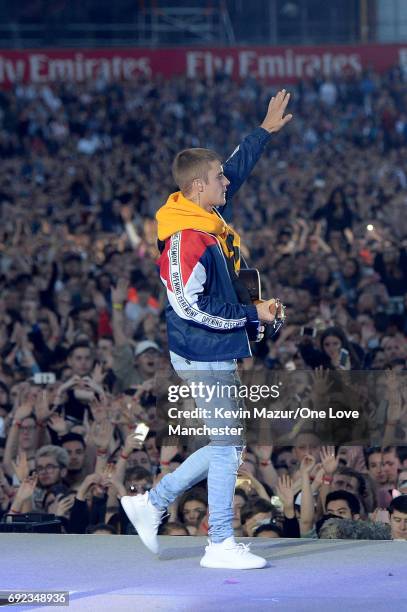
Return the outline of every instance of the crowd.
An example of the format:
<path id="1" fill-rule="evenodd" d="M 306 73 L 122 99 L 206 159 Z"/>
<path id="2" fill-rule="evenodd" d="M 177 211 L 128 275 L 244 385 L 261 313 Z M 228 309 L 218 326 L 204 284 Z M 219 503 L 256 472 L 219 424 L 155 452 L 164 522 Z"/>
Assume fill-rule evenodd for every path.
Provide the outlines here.
<path id="1" fill-rule="evenodd" d="M 168 440 L 166 416 L 157 407 L 163 379 L 171 370 L 166 342 L 165 296 L 156 267 L 155 212 L 174 188 L 170 174 L 171 160 L 182 147 L 210 147 L 227 158 L 245 135 L 261 122 L 272 90 L 251 79 L 239 84 L 220 74 L 213 81 L 145 79 L 129 84 L 97 82 L 85 85 L 61 84 L 54 87 L 20 84 L 12 91 L 0 91 L 0 290 L 0 513 L 5 521 L 20 513 L 39 512 L 58 516 L 66 533 L 134 534 L 119 504 L 120 496 L 148 491 L 156 480 L 183 461 L 194 444 Z M 287 306 L 287 321 L 280 333 L 253 346 L 253 358 L 242 362 L 240 370 L 257 380 L 274 372 L 290 372 L 302 398 L 317 406 L 330 390 L 327 372 L 349 374 L 347 409 L 366 408 L 368 430 L 332 442 L 309 420 L 300 420 L 273 441 L 250 440 L 235 491 L 235 529 L 237 536 L 407 539 L 407 424 L 405 371 L 407 355 L 407 214 L 407 178 L 404 167 L 407 145 L 406 76 L 397 68 L 386 74 L 347 74 L 330 79 L 317 77 L 293 86 L 290 110 L 295 118 L 270 143 L 253 172 L 233 198 L 233 226 L 241 233 L 245 258 L 261 272 L 265 296 L 278 296 Z M 169 535 L 202 535 L 207 533 L 207 501 L 205 482 L 186 493 L 171 510 L 160 532 Z M 143 444 L 133 434 L 139 422 L 147 423 L 150 431 Z M 371 383 L 360 384 L 359 374 Z"/>

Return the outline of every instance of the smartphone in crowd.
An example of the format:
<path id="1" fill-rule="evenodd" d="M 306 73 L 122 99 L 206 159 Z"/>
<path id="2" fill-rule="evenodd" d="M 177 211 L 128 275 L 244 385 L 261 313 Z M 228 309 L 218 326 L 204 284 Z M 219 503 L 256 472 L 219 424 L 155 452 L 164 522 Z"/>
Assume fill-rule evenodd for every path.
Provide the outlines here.
<path id="1" fill-rule="evenodd" d="M 149 432 L 150 428 L 144 423 L 139 423 L 136 428 L 134 432 L 134 435 L 142 442 L 144 442 Z"/>
<path id="2" fill-rule="evenodd" d="M 246 486 L 250 486 L 251 484 L 250 478 L 238 477 L 236 481 L 236 488 L 242 487 L 243 488 Z"/>
<path id="3" fill-rule="evenodd" d="M 34 384 L 41 385 L 54 384 L 56 380 L 56 375 L 52 372 L 39 372 L 34 374 L 33 379 Z"/>
<path id="4" fill-rule="evenodd" d="M 308 326 L 304 326 L 302 327 L 301 328 L 300 335 L 303 336 L 308 336 L 312 338 L 315 338 L 317 334 L 317 332 L 316 328 Z"/>
<path id="5" fill-rule="evenodd" d="M 344 368 L 342 369 L 347 369 L 347 368 L 349 364 L 349 351 L 346 349 L 342 348 L 340 351 L 339 362 L 339 367 Z"/>
<path id="6" fill-rule="evenodd" d="M 279 510 L 282 510 L 284 507 L 283 503 L 279 496 L 273 495 L 270 500 L 273 507 L 274 507 Z"/>

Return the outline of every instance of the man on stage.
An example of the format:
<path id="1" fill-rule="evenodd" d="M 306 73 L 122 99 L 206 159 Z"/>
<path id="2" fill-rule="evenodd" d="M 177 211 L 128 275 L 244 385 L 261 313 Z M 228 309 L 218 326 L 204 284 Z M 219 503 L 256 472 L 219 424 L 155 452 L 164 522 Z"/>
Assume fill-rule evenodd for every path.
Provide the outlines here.
<path id="1" fill-rule="evenodd" d="M 261 323 L 271 323 L 282 314 L 281 305 L 273 299 L 254 305 L 242 297 L 244 293 L 238 279 L 240 264 L 240 237 L 214 209 L 220 206 L 228 214 L 227 201 L 246 179 L 260 156 L 271 133 L 279 131 L 292 117 L 284 114 L 290 96 L 283 90 L 271 99 L 264 122 L 244 140 L 223 166 L 217 154 L 207 149 L 189 149 L 179 152 L 173 163 L 173 177 L 180 190 L 170 195 L 166 203 L 157 213 L 158 237 L 161 242 L 160 275 L 166 287 L 169 304 L 166 313 L 171 361 L 180 378 L 189 383 L 203 382 L 207 390 L 217 385 L 235 385 L 238 389 L 237 359 L 251 356 L 248 332 L 252 335 L 253 329 L 261 331 Z M 124 510 L 146 546 L 156 554 L 159 550 L 157 532 L 163 514 L 169 505 L 183 492 L 207 476 L 208 482 L 209 526 L 210 541 L 200 566 L 213 568 L 252 569 L 265 567 L 266 560 L 249 552 L 249 546 L 236 543 L 233 534 L 233 498 L 237 473 L 240 464 L 244 441 L 238 419 L 214 419 L 213 413 L 204 423 L 210 428 L 234 432 L 210 435 L 210 443 L 189 456 L 175 471 L 163 477 L 151 491 L 134 497 L 126 496 L 121 499 Z M 241 407 L 239 398 L 215 396 L 211 402 L 205 396 L 195 399 L 198 409 L 221 408 L 238 411 Z"/>

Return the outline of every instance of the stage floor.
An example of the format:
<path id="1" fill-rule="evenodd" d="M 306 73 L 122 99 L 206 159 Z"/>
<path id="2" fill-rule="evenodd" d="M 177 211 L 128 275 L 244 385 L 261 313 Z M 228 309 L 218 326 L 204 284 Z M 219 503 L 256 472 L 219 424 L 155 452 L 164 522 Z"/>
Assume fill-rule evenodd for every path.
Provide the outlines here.
<path id="1" fill-rule="evenodd" d="M 70 592 L 70 610 L 111 611 L 219 612 L 275 611 L 387 612 L 391 609 L 407 612 L 407 542 L 264 539 L 252 539 L 251 550 L 268 558 L 268 566 L 261 570 L 244 571 L 203 569 L 198 565 L 207 539 L 191 537 L 161 537 L 163 551 L 158 559 L 147 551 L 136 536 L 0 534 L 0 590 L 61 590 Z M 18 606 L 17 609 L 64 610 L 60 607 Z"/>

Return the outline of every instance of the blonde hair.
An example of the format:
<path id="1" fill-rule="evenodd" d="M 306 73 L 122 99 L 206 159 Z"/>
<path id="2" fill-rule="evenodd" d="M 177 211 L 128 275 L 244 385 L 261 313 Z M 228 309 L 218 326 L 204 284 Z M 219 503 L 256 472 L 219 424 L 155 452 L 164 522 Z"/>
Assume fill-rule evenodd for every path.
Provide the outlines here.
<path id="1" fill-rule="evenodd" d="M 44 445 L 38 449 L 35 455 L 36 462 L 39 458 L 46 457 L 53 457 L 57 462 L 61 468 L 68 467 L 69 461 L 69 455 L 66 449 L 55 445 Z"/>
<path id="2" fill-rule="evenodd" d="M 201 148 L 193 148 L 180 151 L 176 156 L 172 165 L 172 174 L 175 182 L 178 186 L 182 193 L 186 194 L 191 190 L 193 179 L 202 179 L 206 184 L 208 181 L 208 173 L 210 169 L 210 164 L 215 161 L 221 161 L 219 156 L 212 150 Z"/>

